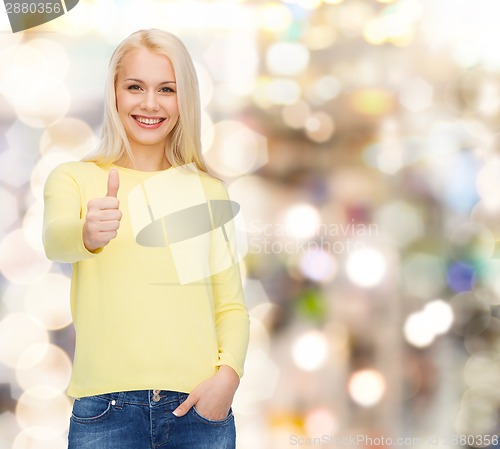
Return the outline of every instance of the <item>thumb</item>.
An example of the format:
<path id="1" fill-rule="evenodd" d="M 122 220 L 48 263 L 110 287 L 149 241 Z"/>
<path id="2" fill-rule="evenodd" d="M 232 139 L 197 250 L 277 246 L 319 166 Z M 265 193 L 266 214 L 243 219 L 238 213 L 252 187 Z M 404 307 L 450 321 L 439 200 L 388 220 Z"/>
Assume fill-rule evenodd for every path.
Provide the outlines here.
<path id="1" fill-rule="evenodd" d="M 111 197 L 117 197 L 117 194 L 119 186 L 119 175 L 117 169 L 113 169 L 109 172 L 107 188 L 107 192 L 106 196 Z"/>
<path id="2" fill-rule="evenodd" d="M 196 403 L 197 402 L 195 398 L 192 394 L 190 394 L 185 401 L 176 408 L 173 412 L 173 414 L 177 417 L 181 417 L 185 415 Z"/>

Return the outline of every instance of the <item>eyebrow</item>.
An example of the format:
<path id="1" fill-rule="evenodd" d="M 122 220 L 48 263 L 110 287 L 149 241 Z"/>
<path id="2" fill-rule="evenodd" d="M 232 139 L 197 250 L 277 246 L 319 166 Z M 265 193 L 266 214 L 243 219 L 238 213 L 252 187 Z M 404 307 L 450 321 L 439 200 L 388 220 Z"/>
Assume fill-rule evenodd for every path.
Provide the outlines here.
<path id="1" fill-rule="evenodd" d="M 127 81 L 131 81 L 143 83 L 145 82 L 139 79 L 129 78 L 128 78 L 124 80 Z M 160 83 L 159 84 L 159 85 L 166 84 L 176 84 L 176 82 L 174 81 L 165 81 Z"/>

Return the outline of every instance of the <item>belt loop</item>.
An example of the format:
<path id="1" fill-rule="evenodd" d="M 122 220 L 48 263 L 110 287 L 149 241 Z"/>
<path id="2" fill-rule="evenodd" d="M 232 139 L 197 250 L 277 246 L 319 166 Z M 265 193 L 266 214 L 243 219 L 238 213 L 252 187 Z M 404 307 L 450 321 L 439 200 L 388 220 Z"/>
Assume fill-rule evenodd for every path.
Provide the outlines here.
<path id="1" fill-rule="evenodd" d="M 126 393 L 126 392 L 121 391 L 123 392 L 119 392 L 118 395 L 115 406 L 116 408 L 121 409 L 123 406 L 124 401 Z"/>

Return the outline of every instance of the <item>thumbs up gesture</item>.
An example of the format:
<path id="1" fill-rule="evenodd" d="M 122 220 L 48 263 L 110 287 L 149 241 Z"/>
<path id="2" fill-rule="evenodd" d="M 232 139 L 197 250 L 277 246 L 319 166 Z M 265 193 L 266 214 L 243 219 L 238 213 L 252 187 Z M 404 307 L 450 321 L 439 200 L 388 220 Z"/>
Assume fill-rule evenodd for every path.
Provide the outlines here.
<path id="1" fill-rule="evenodd" d="M 88 202 L 87 213 L 82 233 L 84 246 L 90 251 L 94 251 L 107 245 L 112 239 L 116 237 L 122 215 L 119 209 L 119 201 L 117 198 L 117 194 L 119 187 L 119 175 L 117 170 L 113 169 L 109 173 L 106 197 L 93 199 Z"/>

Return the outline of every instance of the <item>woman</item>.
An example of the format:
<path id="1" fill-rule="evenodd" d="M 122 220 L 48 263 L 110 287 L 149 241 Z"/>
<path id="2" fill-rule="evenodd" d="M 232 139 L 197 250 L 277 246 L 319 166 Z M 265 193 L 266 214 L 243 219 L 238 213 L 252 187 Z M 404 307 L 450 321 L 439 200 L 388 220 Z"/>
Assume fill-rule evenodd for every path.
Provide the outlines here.
<path id="1" fill-rule="evenodd" d="M 50 174 L 46 183 L 43 238 L 47 256 L 53 261 L 72 263 L 71 309 L 76 333 L 75 353 L 68 395 L 75 398 L 68 437 L 70 449 L 145 449 L 159 446 L 175 449 L 229 449 L 235 447 L 235 425 L 230 405 L 242 374 L 249 333 L 248 314 L 244 304 L 240 274 L 232 240 L 234 232 L 225 205 L 230 204 L 224 183 L 208 174 L 201 157 L 199 91 L 194 66 L 184 45 L 174 36 L 161 30 L 143 30 L 132 34 L 117 47 L 111 59 L 106 87 L 106 109 L 101 143 L 97 151 L 83 161 L 61 164 Z"/>

